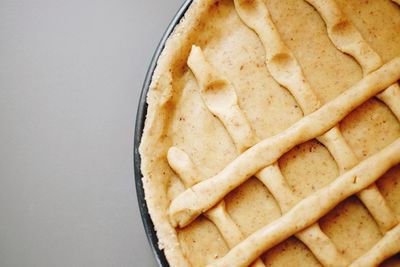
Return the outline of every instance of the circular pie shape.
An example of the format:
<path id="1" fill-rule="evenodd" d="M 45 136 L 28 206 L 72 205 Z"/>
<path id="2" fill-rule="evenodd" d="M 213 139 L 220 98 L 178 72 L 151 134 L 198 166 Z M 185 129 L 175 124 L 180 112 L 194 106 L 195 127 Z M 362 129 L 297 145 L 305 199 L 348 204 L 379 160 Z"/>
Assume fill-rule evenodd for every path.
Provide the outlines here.
<path id="1" fill-rule="evenodd" d="M 135 144 L 135 167 L 142 167 L 143 179 L 137 179 L 138 197 L 143 198 L 143 186 L 150 214 L 159 238 L 159 246 L 172 266 L 280 266 L 284 265 L 325 266 L 374 266 L 400 251 L 400 226 L 399 221 L 400 185 L 400 86 L 400 37 L 397 33 L 400 26 L 400 12 L 397 1 L 291 0 L 199 0 L 194 1 L 166 43 L 162 53 L 150 69 L 144 89 L 149 107 L 142 102 L 138 115 Z M 163 255 L 154 245 L 154 233 L 147 217 L 144 222 L 156 253 Z M 385 265 L 397 264 L 399 258 L 391 258 Z M 147 118 L 143 129 L 144 113 L 147 109 Z"/>

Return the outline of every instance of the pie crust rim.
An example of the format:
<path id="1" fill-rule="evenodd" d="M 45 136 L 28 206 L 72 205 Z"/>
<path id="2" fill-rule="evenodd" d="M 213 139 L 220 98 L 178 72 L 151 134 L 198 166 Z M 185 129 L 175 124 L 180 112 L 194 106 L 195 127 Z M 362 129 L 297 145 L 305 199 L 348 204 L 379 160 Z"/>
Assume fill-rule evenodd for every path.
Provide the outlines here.
<path id="1" fill-rule="evenodd" d="M 170 266 L 166 258 L 164 251 L 159 248 L 157 234 L 152 220 L 150 216 L 145 198 L 145 194 L 142 180 L 143 176 L 141 169 L 141 158 L 139 148 L 143 134 L 148 107 L 147 100 L 147 95 L 149 91 L 153 76 L 155 70 L 159 59 L 167 41 L 173 32 L 175 28 L 179 23 L 194 0 L 185 0 L 171 20 L 167 28 L 162 36 L 149 64 L 142 87 L 139 99 L 135 122 L 134 139 L 134 149 L 133 154 L 134 166 L 134 175 L 137 199 L 144 229 L 152 252 L 155 257 L 156 261 L 159 266 Z"/>

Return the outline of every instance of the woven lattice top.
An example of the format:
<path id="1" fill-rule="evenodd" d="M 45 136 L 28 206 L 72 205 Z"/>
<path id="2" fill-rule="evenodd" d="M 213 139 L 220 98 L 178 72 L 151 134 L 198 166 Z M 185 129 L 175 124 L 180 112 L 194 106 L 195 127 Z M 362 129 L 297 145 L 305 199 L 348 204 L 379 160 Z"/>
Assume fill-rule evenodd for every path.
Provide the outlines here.
<path id="1" fill-rule="evenodd" d="M 271 265 L 375 266 L 400 252 L 399 193 L 400 172 L 396 166 L 400 163 L 400 36 L 400 9 L 396 1 L 381 1 L 287 0 L 283 1 L 236 0 L 232 1 L 195 1 L 181 24 L 170 39 L 159 62 L 148 97 L 149 107 L 141 150 L 146 200 L 160 240 L 160 247 L 164 249 L 168 260 L 172 266 L 264 266 Z"/>

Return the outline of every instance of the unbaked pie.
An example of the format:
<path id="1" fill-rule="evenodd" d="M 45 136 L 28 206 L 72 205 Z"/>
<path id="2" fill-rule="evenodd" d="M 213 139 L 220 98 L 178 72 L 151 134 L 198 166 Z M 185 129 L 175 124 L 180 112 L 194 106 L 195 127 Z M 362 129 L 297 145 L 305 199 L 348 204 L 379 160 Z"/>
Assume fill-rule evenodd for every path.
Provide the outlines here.
<path id="1" fill-rule="evenodd" d="M 400 110 L 400 8 L 397 0 L 198 0 L 193 2 L 167 42 L 156 68 L 147 98 L 148 106 L 146 122 L 140 147 L 142 173 L 147 205 L 159 239 L 159 244 L 171 266 L 375 266 L 400 266 Z"/>

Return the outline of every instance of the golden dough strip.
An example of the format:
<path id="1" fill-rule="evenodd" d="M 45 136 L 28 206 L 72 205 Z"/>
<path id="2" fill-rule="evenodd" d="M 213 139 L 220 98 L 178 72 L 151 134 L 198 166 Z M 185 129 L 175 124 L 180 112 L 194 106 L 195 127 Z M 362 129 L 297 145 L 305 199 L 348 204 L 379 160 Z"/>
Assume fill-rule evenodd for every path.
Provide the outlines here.
<path id="1" fill-rule="evenodd" d="M 365 75 L 375 70 L 382 65 L 382 61 L 380 57 L 367 43 L 352 23 L 347 19 L 334 0 L 305 0 L 316 9 L 326 23 L 328 35 L 332 42 L 339 50 L 352 56 L 359 62 Z"/>
<path id="2" fill-rule="evenodd" d="M 364 71 L 364 75 L 368 74 L 383 65 L 382 59 L 380 57 L 368 44 L 363 38 L 361 34 L 340 9 L 335 0 L 305 0 L 317 10 L 325 22 L 327 29 L 328 35 L 333 44 L 341 51 L 352 56 L 360 65 Z M 395 83 L 380 94 L 376 96 L 385 103 L 394 113 L 400 121 L 400 107 L 394 103 L 400 103 L 400 89 L 399 84 Z"/>
<path id="3" fill-rule="evenodd" d="M 235 7 L 240 17 L 245 24 L 256 32 L 264 46 L 266 53 L 266 64 L 271 73 L 272 77 L 289 90 L 301 107 L 305 115 L 316 110 L 321 104 L 316 95 L 307 81 L 298 62 L 284 43 L 281 38 L 270 16 L 268 9 L 262 0 L 254 0 L 250 1 L 242 0 L 234 0 Z M 374 70 L 382 64 L 380 57 L 375 53 L 363 39 L 361 35 L 354 26 L 343 17 L 341 12 L 334 1 L 324 0 L 316 2 L 318 6 L 317 10 L 323 10 L 322 15 L 327 22 L 329 35 L 333 42 L 338 44 L 342 51 L 346 51 L 356 57 L 362 64 L 366 72 Z M 359 161 L 340 131 L 337 125 L 325 134 L 317 138 L 330 152 L 339 166 L 340 174 L 351 168 Z M 395 215 L 391 210 L 375 185 L 371 185 L 367 191 L 360 192 L 358 195 L 376 220 L 383 233 L 393 227 L 397 222 Z M 343 32 L 337 32 L 337 25 L 345 26 L 347 30 Z M 282 61 L 276 61 L 277 57 Z"/>
<path id="4" fill-rule="evenodd" d="M 313 0 L 306 0 L 317 9 L 323 18 L 327 26 L 329 36 L 336 47 L 343 52 L 349 54 L 355 58 L 363 68 L 364 73 L 368 73 L 383 63 L 378 55 L 373 56 L 374 51 L 370 48 L 357 30 L 344 15 L 336 4 L 334 0 L 317 1 Z M 397 82 L 376 96 L 387 105 L 392 111 L 399 121 L 400 119 L 400 87 Z M 380 199 L 375 198 L 373 190 L 368 190 L 369 193 L 363 195 L 368 199 L 368 194 L 372 194 L 369 198 L 371 203 L 375 202 L 378 204 Z M 375 258 L 368 266 L 377 265 L 386 258 L 373 254 Z M 359 40 L 353 41 L 355 50 L 355 54 L 351 48 L 349 49 L 348 43 L 351 42 L 351 38 L 346 38 L 346 35 L 351 35 L 351 34 Z M 360 263 L 366 264 L 369 260 L 365 261 L 363 257 L 360 257 Z M 370 253 L 367 254 L 366 258 L 371 258 Z M 383 214 L 376 214 L 375 218 Z M 353 264 L 356 266 L 365 266 L 363 265 Z M 361 53 L 361 51 L 367 51 L 367 53 Z M 400 2 L 395 0 L 398 5 Z M 374 208 L 369 210 L 373 212 Z M 380 262 L 376 260 L 380 258 Z M 346 31 L 345 27 L 349 28 Z M 379 208 L 379 203 L 376 208 Z M 379 197 L 382 198 L 381 194 Z"/>
<path id="5" fill-rule="evenodd" d="M 316 111 L 306 116 L 294 124 L 289 128 L 274 136 L 263 140 L 250 148 L 240 155 L 215 176 L 201 182 L 186 190 L 173 200 L 170 206 L 169 211 L 171 222 L 174 226 L 179 225 L 181 228 L 187 225 L 203 212 L 207 210 L 221 200 L 227 194 L 260 170 L 265 167 L 273 163 L 285 153 L 295 146 L 319 136 L 333 127 L 354 109 L 396 81 L 400 78 L 400 56 L 387 63 L 377 70 L 368 75 L 333 100 L 327 103 Z"/>
<path id="6" fill-rule="evenodd" d="M 377 95 L 377 98 L 384 102 L 391 110 L 398 120 L 400 121 L 400 87 L 398 83 L 395 83 L 381 93 Z"/>
<path id="7" fill-rule="evenodd" d="M 375 220 L 383 233 L 384 233 L 393 227 L 398 223 L 395 215 L 388 205 L 386 201 L 375 184 L 372 184 L 366 189 L 356 194 L 360 198 Z M 337 126 L 336 126 L 323 135 L 317 138 L 330 152 L 337 163 L 341 174 L 350 169 L 359 162 L 359 160 L 348 144 Z"/>
<path id="8" fill-rule="evenodd" d="M 296 99 L 305 114 L 313 112 L 319 108 L 321 104 L 307 82 L 300 66 L 292 53 L 281 39 L 279 33 L 275 27 L 270 17 L 268 9 L 261 0 L 234 0 L 235 7 L 237 12 L 244 23 L 256 32 L 263 44 L 266 54 L 266 65 L 273 78 L 281 85 L 289 89 Z"/>
<path id="9" fill-rule="evenodd" d="M 319 10 L 324 9 L 329 11 L 323 14 L 328 27 L 329 36 L 336 46 L 342 51 L 351 55 L 356 58 L 363 67 L 364 73 L 368 73 L 382 65 L 381 59 L 363 39 L 361 35 L 357 30 L 345 17 L 341 16 L 341 12 L 337 7 L 335 1 L 317 1 Z M 267 65 L 276 65 L 276 62 L 270 61 L 268 59 L 275 57 L 281 53 L 287 53 L 287 47 L 282 42 L 264 4 L 257 1 L 241 1 L 235 0 L 236 8 L 242 20 L 257 32 L 263 42 L 267 55 Z M 380 227 L 385 232 L 397 223 L 395 216 L 380 193 L 375 184 L 373 184 L 367 189 L 358 194 L 372 214 Z M 318 138 L 328 149 L 334 157 L 342 173 L 356 164 L 358 160 L 340 132 L 338 127 L 335 127 L 326 134 Z M 398 84 L 396 83 L 383 92 L 378 98 L 385 102 L 392 110 L 398 118 L 400 93 Z M 282 51 L 268 49 L 271 43 L 277 43 L 282 47 Z M 298 86 L 289 89 L 301 106 L 302 101 L 297 99 Z M 292 64 L 280 65 L 289 69 L 298 64 L 294 57 L 291 55 Z M 254 15 L 254 8 L 263 13 L 261 18 Z M 296 71 L 295 75 L 298 79 L 303 81 L 301 71 Z M 272 76 L 275 78 L 276 72 L 271 72 Z M 243 10 L 241 3 L 247 5 Z M 271 42 L 271 37 L 277 39 Z M 303 109 L 305 112 L 310 109 Z"/>
<path id="10" fill-rule="evenodd" d="M 325 22 L 329 38 L 336 47 L 341 51 L 352 56 L 361 66 L 365 75 L 378 68 L 383 64 L 380 57 L 369 45 L 363 38 L 361 34 L 340 9 L 335 0 L 305 0 L 317 10 Z M 358 193 L 357 196 L 361 199 L 380 227 L 381 231 L 384 233 L 398 223 L 395 215 L 374 183 L 364 191 Z M 400 96 L 400 90 L 397 83 L 396 83 L 381 93 L 383 97 L 376 96 L 381 100 L 395 113 L 398 119 Z M 349 145 L 338 137 L 331 139 L 333 141 L 330 147 L 335 147 L 344 148 Z M 359 161 L 354 153 L 344 163 L 350 168 Z M 339 162 L 341 157 L 337 157 L 333 154 L 336 161 Z"/>
<path id="11" fill-rule="evenodd" d="M 329 37 L 335 46 L 341 51 L 354 57 L 363 69 L 365 75 L 381 66 L 383 63 L 380 57 L 368 44 L 363 38 L 361 34 L 340 9 L 335 1 L 336 0 L 305 0 L 317 10 L 323 19 L 325 21 Z M 396 83 L 380 94 L 377 97 L 387 104 L 394 112 L 398 119 L 400 116 L 399 105 L 394 105 L 394 101 L 400 102 L 400 89 L 397 83 Z M 380 95 L 386 95 L 391 95 L 391 98 L 384 97 L 380 97 Z"/>
<path id="12" fill-rule="evenodd" d="M 316 222 L 333 208 L 348 197 L 360 191 L 376 181 L 382 175 L 392 167 L 400 162 L 400 137 L 397 140 L 382 150 L 361 162 L 352 169 L 341 176 L 327 186 L 322 188 L 301 201 L 288 212 L 278 219 L 252 234 L 226 254 L 225 256 L 209 265 L 209 267 L 247 266 L 251 261 L 269 249 L 301 230 Z M 383 241 L 384 247 L 390 246 L 390 238 Z"/>
<path id="13" fill-rule="evenodd" d="M 346 266 L 349 262 L 337 249 L 335 245 L 325 233 L 321 229 L 317 221 L 316 223 L 301 231 L 294 235 L 305 244 L 319 261 L 325 266 Z M 285 213 L 298 203 L 301 199 L 295 195 L 283 176 L 277 163 L 276 163 L 263 169 L 255 175 L 266 186 L 277 201 L 283 213 Z"/>
<path id="14" fill-rule="evenodd" d="M 230 134 L 239 152 L 242 152 L 253 145 L 257 140 L 251 127 L 247 119 L 239 107 L 236 93 L 231 83 L 217 71 L 206 61 L 200 48 L 193 45 L 187 62 L 195 76 L 201 89 L 201 95 L 203 100 L 212 113 L 219 117 Z"/>
<path id="15" fill-rule="evenodd" d="M 193 46 L 189 57 L 188 64 L 192 71 L 195 75 L 200 87 L 202 98 L 210 112 L 217 116 L 225 126 L 237 121 L 241 119 L 242 123 L 235 126 L 225 127 L 233 140 L 235 135 L 233 130 L 242 131 L 247 132 L 247 129 L 251 129 L 250 123 L 246 119 L 245 115 L 238 105 L 236 93 L 232 85 L 215 70 L 206 60 L 203 53 L 199 47 Z M 349 263 L 337 249 L 331 240 L 323 233 L 318 224 L 316 224 L 295 235 L 307 245 L 321 263 L 325 266 L 345 266 Z M 300 200 L 292 191 L 282 175 L 278 165 L 274 164 L 265 168 L 256 175 L 275 197 L 283 213 L 287 211 Z M 252 145 L 256 142 L 256 136 L 253 131 L 253 134 L 242 135 L 248 140 L 238 140 L 234 143 L 244 143 Z M 210 94 L 207 90 L 210 84 L 214 84 L 223 79 L 225 85 L 217 88 L 221 91 Z M 237 100 L 230 104 L 236 108 L 234 116 L 239 116 L 240 119 L 233 118 L 233 120 L 228 120 L 232 117 L 231 110 L 231 106 L 223 104 L 224 99 L 233 99 Z M 216 208 L 211 208 L 206 214 Z"/>
<path id="16" fill-rule="evenodd" d="M 377 266 L 381 263 L 386 259 L 394 255 L 400 251 L 400 223 L 398 225 L 386 233 L 381 240 L 377 243 L 365 254 L 360 257 L 351 264 L 350 267 L 373 267 Z"/>
<path id="17" fill-rule="evenodd" d="M 225 207 L 225 203 L 222 199 L 216 206 L 204 213 L 207 218 L 214 223 L 226 242 L 229 248 L 232 248 L 245 238 L 239 228 L 227 212 Z M 200 181 L 200 174 L 197 168 L 186 153 L 177 147 L 171 147 L 168 151 L 167 157 L 169 165 L 180 177 L 186 188 L 193 186 L 196 183 Z M 261 259 L 258 259 L 250 266 L 255 267 L 265 267 L 265 266 Z"/>

